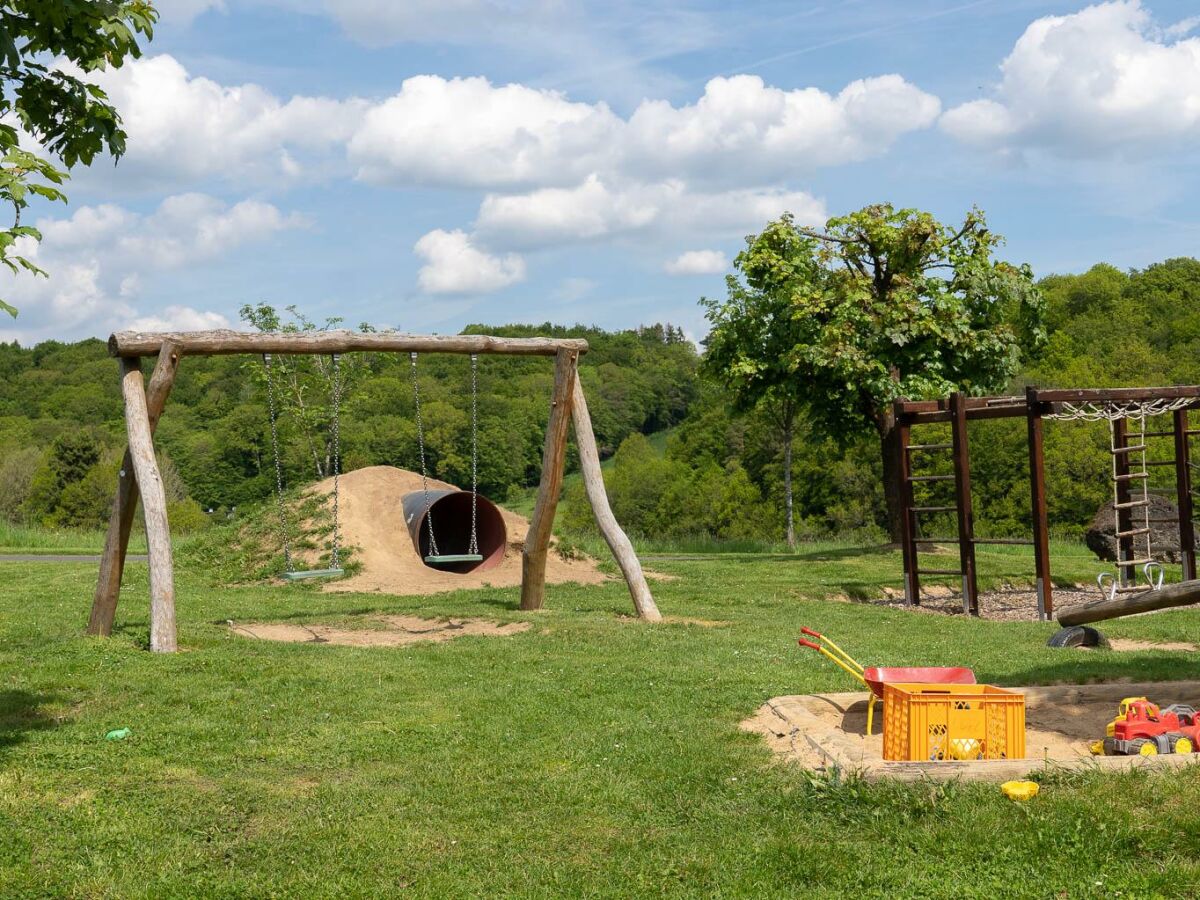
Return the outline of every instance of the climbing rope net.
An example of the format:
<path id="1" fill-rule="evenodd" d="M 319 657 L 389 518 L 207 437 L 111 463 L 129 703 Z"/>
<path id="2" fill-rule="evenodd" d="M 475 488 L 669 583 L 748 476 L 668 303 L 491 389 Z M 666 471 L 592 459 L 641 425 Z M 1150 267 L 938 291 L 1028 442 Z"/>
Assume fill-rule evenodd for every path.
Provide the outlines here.
<path id="1" fill-rule="evenodd" d="M 1114 598 L 1117 593 L 1161 588 L 1164 576 L 1163 566 L 1153 553 L 1146 423 L 1148 418 L 1188 408 L 1195 404 L 1195 398 L 1183 398 L 1128 401 L 1087 401 L 1079 403 L 1062 402 L 1044 417 L 1064 421 L 1108 422 L 1110 427 L 1110 452 L 1112 468 L 1114 535 L 1117 545 L 1117 574 L 1102 573 L 1096 578 L 1100 588 Z M 1136 559 L 1133 547 L 1134 538 L 1144 537 L 1144 555 Z M 1123 420 L 1133 423 L 1119 442 L 1116 423 Z M 1134 509 L 1142 510 L 1142 523 L 1135 528 L 1132 521 Z M 1136 568 L 1141 566 L 1146 582 L 1143 587 L 1137 584 Z M 1140 497 L 1133 498 L 1131 487 L 1139 482 L 1141 486 Z M 1127 526 L 1122 531 L 1122 513 L 1128 513 Z M 1122 554 L 1124 546 L 1129 547 L 1129 559 Z M 1134 469 L 1133 461 L 1140 463 L 1140 468 Z"/>

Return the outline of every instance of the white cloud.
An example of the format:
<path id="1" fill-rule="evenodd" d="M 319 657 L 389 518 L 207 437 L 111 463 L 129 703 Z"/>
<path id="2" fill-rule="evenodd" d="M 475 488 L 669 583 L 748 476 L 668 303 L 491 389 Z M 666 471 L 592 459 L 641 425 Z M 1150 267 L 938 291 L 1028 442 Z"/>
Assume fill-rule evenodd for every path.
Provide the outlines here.
<path id="1" fill-rule="evenodd" d="M 209 330 L 227 328 L 231 326 L 229 319 L 220 313 L 209 311 L 200 311 L 186 306 L 172 305 L 155 314 L 134 318 L 127 323 L 125 327 L 132 330 L 157 332 L 174 331 Z"/>
<path id="2" fill-rule="evenodd" d="M 1157 28 L 1139 0 L 1122 0 L 1091 6 L 1071 15 L 1043 17 L 1030 24 L 1001 66 L 1002 77 L 994 99 L 976 100 L 954 108 L 943 114 L 940 127 L 958 139 L 980 147 L 1007 150 L 1037 147 L 1070 157 L 1153 153 L 1193 142 L 1200 136 L 1200 38 L 1183 38 L 1196 24 L 1186 21 L 1166 30 Z"/>
<path id="3" fill-rule="evenodd" d="M 502 257 L 489 254 L 475 246 L 470 236 L 460 230 L 449 231 L 438 229 L 428 233 L 417 241 L 413 251 L 426 261 L 418 273 L 418 283 L 421 290 L 431 294 L 480 294 L 495 291 L 523 280 L 525 276 L 525 265 L 523 259 L 514 253 Z"/>
<path id="4" fill-rule="evenodd" d="M 739 182 L 751 171 L 761 182 L 809 171 L 816 167 L 843 164 L 883 154 L 901 134 L 933 125 L 940 110 L 940 101 L 896 75 L 853 81 L 835 96 L 813 87 L 786 91 L 766 85 L 758 76 L 742 75 L 711 79 L 696 104 L 676 107 L 663 100 L 643 102 L 628 121 L 627 151 L 633 165 L 658 174 L 674 173 L 689 177 Z"/>
<path id="5" fill-rule="evenodd" d="M 376 183 L 398 183 L 485 187 L 560 184 L 576 180 L 603 162 L 616 138 L 621 123 L 604 104 L 572 103 L 556 92 L 533 89 L 517 84 L 494 87 L 485 78 L 444 78 L 426 75 L 405 79 L 399 93 L 370 109 L 348 145 L 349 158 L 361 179 Z"/>
<path id="6" fill-rule="evenodd" d="M 720 274 L 728 269 L 728 261 L 724 252 L 717 250 L 691 250 L 681 254 L 664 265 L 664 271 L 673 275 L 697 275 Z"/>
<path id="7" fill-rule="evenodd" d="M 805 192 L 766 188 L 713 192 L 693 191 L 684 182 L 677 180 L 612 187 L 596 176 L 591 176 L 575 188 L 548 188 L 519 195 L 488 195 L 484 200 L 475 223 L 476 232 L 494 246 L 528 248 L 615 237 L 645 231 L 655 231 L 660 235 L 701 234 L 721 236 L 739 236 L 790 210 L 802 224 L 819 224 L 826 220 L 824 203 Z"/>
<path id="8" fill-rule="evenodd" d="M 677 107 L 664 100 L 645 101 L 624 121 L 605 105 L 571 102 L 559 93 L 516 85 L 495 86 L 483 78 L 450 79 L 427 75 L 406 79 L 399 93 L 368 111 L 349 145 L 350 159 L 362 179 L 377 183 L 415 183 L 507 189 L 524 186 L 551 187 L 577 183 L 589 173 L 647 179 L 677 178 L 744 184 L 749 177 L 759 184 L 826 166 L 862 160 L 883 153 L 903 133 L 931 126 L 941 109 L 939 100 L 894 75 L 852 82 L 835 96 L 813 88 L 786 91 L 768 86 L 757 75 L 712 79 L 696 104 Z"/>
<path id="9" fill-rule="evenodd" d="M 206 78 L 193 76 L 174 58 L 166 54 L 138 60 L 88 75 L 105 90 L 121 114 L 128 135 L 127 152 L 114 171 L 97 167 L 85 176 L 89 181 L 103 179 L 103 185 L 176 187 L 213 179 L 242 183 L 297 180 L 306 174 L 316 177 L 342 158 L 343 146 L 357 126 L 366 105 L 364 101 L 296 96 L 285 102 L 257 84 L 225 86 Z"/>
<path id="10" fill-rule="evenodd" d="M 220 327 L 228 321 L 214 313 L 199 312 L 181 305 L 169 305 L 160 311 L 146 312 L 138 308 L 156 298 L 143 298 L 145 277 L 163 271 L 179 271 L 232 254 L 243 247 L 269 239 L 273 234 L 305 225 L 302 217 L 284 214 L 272 205 L 252 199 L 229 205 L 207 195 L 189 194 L 167 197 L 153 213 L 142 214 L 111 204 L 79 207 L 69 218 L 37 221 L 44 238 L 41 244 L 23 237 L 16 249 L 50 273 L 48 279 L 25 274 L 14 279 L 4 297 L 22 311 L 18 319 L 0 328 L 0 340 L 30 341 L 98 334 L 135 324 L 148 330 L 150 322 L 173 323 L 171 327 Z"/>

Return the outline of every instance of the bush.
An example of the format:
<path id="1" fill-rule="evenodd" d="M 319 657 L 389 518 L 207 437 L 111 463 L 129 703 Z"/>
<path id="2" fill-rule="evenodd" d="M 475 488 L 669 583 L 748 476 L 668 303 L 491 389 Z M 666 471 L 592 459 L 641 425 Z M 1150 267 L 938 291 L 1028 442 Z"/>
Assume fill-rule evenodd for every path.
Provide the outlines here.
<path id="1" fill-rule="evenodd" d="M 34 477 L 42 462 L 42 452 L 34 447 L 24 447 L 13 452 L 0 463 L 0 520 L 14 522 L 24 519 L 23 510 L 29 498 L 32 489 Z"/>
<path id="2" fill-rule="evenodd" d="M 212 524 L 211 520 L 197 501 L 191 498 L 180 499 L 167 503 L 168 518 L 172 532 L 176 534 L 185 534 L 192 533 L 206 529 Z"/>

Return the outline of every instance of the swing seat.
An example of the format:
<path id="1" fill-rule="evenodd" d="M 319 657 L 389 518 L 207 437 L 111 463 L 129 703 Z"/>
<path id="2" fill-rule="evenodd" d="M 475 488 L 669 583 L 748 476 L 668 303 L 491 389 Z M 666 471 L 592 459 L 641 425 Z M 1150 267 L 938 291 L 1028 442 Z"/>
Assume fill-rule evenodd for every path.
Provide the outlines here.
<path id="1" fill-rule="evenodd" d="M 429 555 L 424 557 L 424 562 L 428 565 L 435 566 L 441 564 L 453 564 L 471 562 L 481 562 L 485 558 L 481 555 L 468 553 L 466 554 L 453 554 Z"/>
<path id="2" fill-rule="evenodd" d="M 339 577 L 345 574 L 343 568 L 332 568 L 326 569 L 284 572 L 282 576 L 285 580 L 292 581 L 296 581 L 314 578 Z"/>

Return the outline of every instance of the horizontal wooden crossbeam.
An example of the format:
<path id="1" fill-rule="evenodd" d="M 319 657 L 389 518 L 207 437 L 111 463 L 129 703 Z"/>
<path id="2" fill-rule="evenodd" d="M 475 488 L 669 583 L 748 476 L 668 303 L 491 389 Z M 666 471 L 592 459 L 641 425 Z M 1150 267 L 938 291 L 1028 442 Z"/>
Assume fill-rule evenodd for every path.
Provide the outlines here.
<path id="1" fill-rule="evenodd" d="M 230 329 L 172 333 L 161 333 L 128 331 L 112 334 L 107 341 L 110 355 L 124 358 L 155 356 L 164 343 L 172 343 L 182 355 L 280 354 L 334 354 L 363 351 L 552 356 L 562 349 L 584 354 L 588 348 L 587 340 L 562 338 L 513 338 L 482 335 L 423 335 L 399 333 L 367 333 L 344 330 L 290 333 L 237 332 Z"/>

